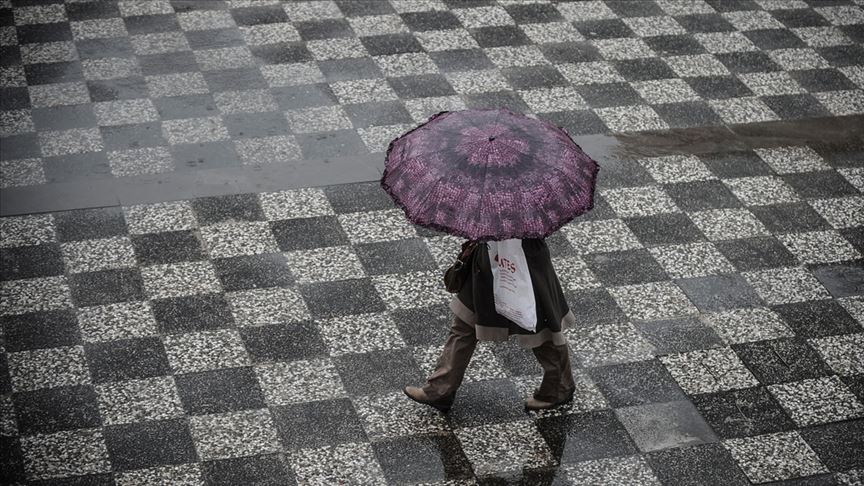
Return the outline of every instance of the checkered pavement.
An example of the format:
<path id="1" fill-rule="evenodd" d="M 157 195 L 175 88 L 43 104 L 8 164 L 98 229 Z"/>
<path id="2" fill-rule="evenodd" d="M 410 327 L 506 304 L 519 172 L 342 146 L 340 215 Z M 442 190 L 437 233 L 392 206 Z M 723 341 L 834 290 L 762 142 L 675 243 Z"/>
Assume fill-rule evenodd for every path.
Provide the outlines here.
<path id="1" fill-rule="evenodd" d="M 287 162 L 383 152 L 389 140 L 437 111 L 502 105 L 548 119 L 576 135 L 722 125 L 864 113 L 864 13 L 859 2 L 780 0 L 593 1 L 570 3 L 412 0 L 312 2 L 151 0 L 106 2 L 1 1 L 0 6 L 0 187 L 27 186 Z"/>
<path id="2" fill-rule="evenodd" d="M 541 370 L 531 354 L 512 343 L 481 343 L 448 417 L 407 399 L 399 388 L 420 382 L 431 371 L 446 336 L 450 315 L 440 276 L 457 251 L 460 240 L 410 225 L 375 182 L 2 218 L 0 222 L 2 352 L 0 356 L 0 445 L 5 483 L 75 484 L 492 484 L 521 477 L 529 484 L 745 484 L 807 477 L 814 484 L 862 484 L 864 470 L 864 296 L 864 176 L 860 151 L 826 151 L 818 147 L 778 147 L 698 156 L 673 156 L 606 163 L 601 170 L 595 208 L 548 239 L 562 284 L 579 326 L 568 331 L 578 387 L 573 403 L 558 411 L 524 412 L 521 401 L 539 384 Z"/>

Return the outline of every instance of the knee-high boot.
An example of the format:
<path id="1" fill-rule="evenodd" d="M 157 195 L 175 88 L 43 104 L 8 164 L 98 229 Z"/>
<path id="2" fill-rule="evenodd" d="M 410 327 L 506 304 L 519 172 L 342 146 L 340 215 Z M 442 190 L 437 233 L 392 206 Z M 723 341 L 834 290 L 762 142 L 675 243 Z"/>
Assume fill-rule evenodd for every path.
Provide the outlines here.
<path id="1" fill-rule="evenodd" d="M 434 371 L 428 378 L 426 384 L 421 388 L 431 400 L 442 400 L 452 402 L 458 388 L 461 384 L 468 365 L 478 342 L 474 329 L 471 325 L 454 316 L 449 336 L 439 357 Z"/>
<path id="2" fill-rule="evenodd" d="M 557 345 L 549 341 L 531 349 L 545 372 L 540 386 L 533 397 L 544 402 L 557 403 L 567 398 L 576 389 L 570 362 L 569 349 L 567 344 Z"/>

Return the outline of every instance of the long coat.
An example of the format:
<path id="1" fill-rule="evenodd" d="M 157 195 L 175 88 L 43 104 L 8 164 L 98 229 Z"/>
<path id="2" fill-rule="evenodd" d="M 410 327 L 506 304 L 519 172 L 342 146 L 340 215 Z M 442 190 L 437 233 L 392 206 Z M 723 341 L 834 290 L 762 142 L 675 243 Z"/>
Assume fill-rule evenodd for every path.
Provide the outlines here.
<path id="1" fill-rule="evenodd" d="M 566 341 L 561 331 L 575 324 L 575 319 L 567 303 L 553 266 L 548 246 L 543 239 L 524 239 L 521 244 L 526 257 L 536 302 L 537 318 L 536 332 L 528 331 L 496 312 L 493 294 L 493 279 L 487 245 L 483 242 L 475 248 L 470 258 L 471 273 L 460 291 L 451 302 L 450 307 L 456 316 L 474 326 L 478 339 L 488 341 L 503 341 L 508 339 L 510 335 L 517 335 L 520 343 L 526 347 L 533 347 L 551 339 L 556 344 L 562 344 Z"/>

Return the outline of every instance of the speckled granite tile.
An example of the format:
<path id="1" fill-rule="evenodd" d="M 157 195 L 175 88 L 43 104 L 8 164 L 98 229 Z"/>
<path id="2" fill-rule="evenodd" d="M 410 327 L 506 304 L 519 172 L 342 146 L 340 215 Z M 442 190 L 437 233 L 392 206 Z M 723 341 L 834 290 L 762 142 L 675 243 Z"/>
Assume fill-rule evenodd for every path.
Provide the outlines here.
<path id="1" fill-rule="evenodd" d="M 582 35 L 570 22 L 547 22 L 549 23 L 527 24 L 518 25 L 519 27 L 531 41 L 537 44 L 549 44 L 569 42 L 576 42 L 585 41 Z"/>
<path id="2" fill-rule="evenodd" d="M 603 286 L 581 257 L 553 257 L 552 260 L 556 274 L 564 290 L 577 290 L 601 287 Z"/>
<path id="3" fill-rule="evenodd" d="M 275 425 L 268 409 L 210 415 L 194 416 L 189 418 L 190 429 L 199 454 L 203 460 L 212 460 L 279 452 L 281 448 Z"/>
<path id="4" fill-rule="evenodd" d="M 131 234 L 142 234 L 172 231 L 180 231 L 193 229 L 197 227 L 196 217 L 191 205 L 188 201 L 177 201 L 124 207 L 123 209 L 127 225 Z"/>
<path id="5" fill-rule="evenodd" d="M 531 110 L 536 113 L 551 112 L 573 110 L 583 110 L 589 108 L 578 92 L 573 87 L 551 87 L 520 91 L 519 94 Z"/>
<path id="6" fill-rule="evenodd" d="M 325 78 L 319 67 L 313 62 L 307 63 L 295 63 L 272 65 L 261 66 L 260 70 L 267 83 L 271 88 L 304 85 L 324 82 Z"/>
<path id="7" fill-rule="evenodd" d="M 247 45 L 256 46 L 279 43 L 296 42 L 300 41 L 301 37 L 294 26 L 289 23 L 273 23 L 271 24 L 263 24 L 248 26 L 241 26 L 240 30 Z"/>
<path id="8" fill-rule="evenodd" d="M 567 477 L 573 484 L 599 484 L 610 485 L 623 483 L 642 486 L 657 486 L 661 484 L 646 461 L 641 456 L 628 456 L 624 457 L 606 458 L 570 464 L 563 467 Z"/>
<path id="9" fill-rule="evenodd" d="M 358 415 L 363 422 L 364 431 L 371 440 L 380 440 L 416 434 L 439 434 L 449 431 L 450 427 L 444 415 L 434 409 L 412 401 L 400 391 L 387 394 L 379 394 L 357 397 L 352 399 Z"/>
<path id="10" fill-rule="evenodd" d="M 807 203 L 812 207 L 833 227 L 838 229 L 843 228 L 850 228 L 864 225 L 864 197 L 858 196 L 846 197 L 827 199 L 808 200 Z"/>
<path id="11" fill-rule="evenodd" d="M 415 36 L 421 45 L 427 52 L 431 52 L 458 49 L 475 49 L 480 47 L 477 42 L 466 29 L 452 29 L 450 30 L 439 30 L 416 32 Z"/>
<path id="12" fill-rule="evenodd" d="M 125 302 L 98 306 L 79 308 L 77 317 L 82 339 L 86 342 L 101 342 L 150 336 L 157 335 L 157 325 L 148 302 Z"/>
<path id="13" fill-rule="evenodd" d="M 404 348 L 406 344 L 400 335 L 399 331 L 389 314 L 358 314 L 360 315 L 343 316 L 315 321 L 323 339 L 329 348 L 329 355 L 334 356 L 353 353 L 363 353 L 380 349 L 389 349 Z"/>
<path id="14" fill-rule="evenodd" d="M 247 46 L 240 47 L 231 47 L 211 49 L 194 50 L 193 53 L 197 62 L 199 67 L 204 71 L 212 71 L 253 67 L 256 65 L 256 60 Z"/>
<path id="15" fill-rule="evenodd" d="M 182 144 L 188 144 L 213 142 L 230 139 L 228 131 L 224 125 L 221 117 L 214 116 L 210 117 L 192 118 L 162 121 L 162 135 L 171 145 Z"/>
<path id="16" fill-rule="evenodd" d="M 794 337 L 794 333 L 784 322 L 780 315 L 768 308 L 756 307 L 758 308 L 743 308 L 714 313 L 705 314 L 704 319 L 723 340 L 727 344 L 736 344 L 789 337 Z"/>
<path id="17" fill-rule="evenodd" d="M 27 159 L 5 160 L 0 160 L 0 188 L 5 188 L 43 184 L 47 182 L 43 162 L 41 158 L 29 158 Z"/>
<path id="18" fill-rule="evenodd" d="M 276 287 L 272 288 L 232 292 L 226 294 L 234 319 L 238 326 L 255 326 L 283 322 L 296 322 L 308 319 L 310 315 L 301 295 L 295 289 Z"/>
<path id="19" fill-rule="evenodd" d="M 225 368 L 247 366 L 251 364 L 242 340 L 237 331 L 225 329 L 221 330 L 192 333 L 167 335 L 163 338 L 165 349 L 170 365 L 175 373 L 190 373 Z"/>
<path id="20" fill-rule="evenodd" d="M 841 375 L 847 376 L 864 373 L 864 333 L 855 333 L 808 340 L 809 344 L 820 353 L 823 361 L 831 367 L 833 371 Z"/>
<path id="21" fill-rule="evenodd" d="M 784 432 L 780 433 L 728 440 L 723 442 L 724 447 L 731 453 L 736 462 L 752 482 L 759 483 L 810 476 L 828 471 L 818 457 L 797 432 Z"/>
<path id="22" fill-rule="evenodd" d="M 289 462 L 300 484 L 316 484 L 377 485 L 384 486 L 388 484 L 372 449 L 369 443 L 346 443 L 335 445 L 330 445 L 313 449 L 302 449 L 292 452 L 289 456 Z"/>
<path id="23" fill-rule="evenodd" d="M 136 266 L 135 253 L 132 244 L 128 237 L 113 237 L 104 239 L 92 240 L 83 240 L 74 242 L 62 243 L 61 249 L 66 268 L 70 273 L 91 272 L 110 269 Z"/>
<path id="24" fill-rule="evenodd" d="M 711 393 L 720 391 L 744 388 L 758 385 L 758 381 L 743 364 L 731 348 L 720 348 L 701 350 L 664 356 L 659 358 L 684 391 L 690 394 Z"/>
<path id="25" fill-rule="evenodd" d="M 20 246 L 35 245 L 56 241 L 53 216 L 49 214 L 43 214 L 41 215 L 33 215 L 15 216 L 0 218 L 0 248 L 7 248 Z"/>
<path id="26" fill-rule="evenodd" d="M 141 268 L 141 275 L 143 279 L 145 289 L 151 298 L 166 298 L 216 292 L 221 292 L 221 285 L 215 273 L 212 263 L 208 261 L 201 262 L 186 262 L 174 264 L 155 265 Z"/>
<path id="27" fill-rule="evenodd" d="M 99 410 L 105 425 L 114 425 L 152 420 L 163 420 L 185 416 L 183 407 L 172 376 L 146 379 L 117 382 L 103 384 L 95 386 L 99 404 Z"/>
<path id="28" fill-rule="evenodd" d="M 351 246 L 334 246 L 301 251 L 289 252 L 284 254 L 292 273 L 297 276 L 297 283 L 309 283 L 360 278 L 366 275 L 361 262 Z"/>
<path id="29" fill-rule="evenodd" d="M 773 61 L 787 71 L 830 68 L 830 64 L 813 49 L 805 48 L 791 48 L 787 49 L 781 49 L 771 50 L 767 52 Z"/>
<path id="30" fill-rule="evenodd" d="M 76 429 L 78 430 L 56 432 L 52 434 L 39 434 L 21 438 L 21 447 L 25 460 L 24 465 L 28 478 L 33 480 L 48 479 L 100 473 L 109 473 L 111 469 L 111 464 L 101 429 Z"/>
<path id="31" fill-rule="evenodd" d="M 38 132 L 39 141 L 43 156 L 47 157 L 89 152 L 97 152 L 104 149 L 103 141 L 100 132 L 96 127 L 91 129 L 73 129 L 61 131 L 50 131 Z"/>
<path id="32" fill-rule="evenodd" d="M 772 385 L 768 386 L 769 390 L 797 424 L 802 427 L 857 418 L 864 416 L 864 406 L 837 376 L 809 379 L 783 384 Z"/>
<path id="33" fill-rule="evenodd" d="M 680 77 L 685 78 L 690 77 L 713 76 L 724 76 L 730 74 L 729 70 L 715 57 L 710 54 L 701 54 L 697 55 L 674 56 L 663 59 L 675 72 Z"/>
<path id="34" fill-rule="evenodd" d="M 609 292 L 630 319 L 651 320 L 697 314 L 698 310 L 681 290 L 678 286 L 671 282 L 651 282 L 651 283 L 632 285 L 609 288 Z"/>
<path id="35" fill-rule="evenodd" d="M 13 390 L 17 392 L 28 391 L 63 386 L 83 384 L 89 384 L 91 380 L 83 348 L 79 346 L 72 346 L 8 353 L 9 374 Z"/>
<path id="36" fill-rule="evenodd" d="M 57 276 L 0 282 L 0 315 L 13 315 L 34 312 L 68 308 L 72 307 L 72 301 L 68 284 L 65 277 Z"/>
<path id="37" fill-rule="evenodd" d="M 668 124 L 651 107 L 642 105 L 628 106 L 601 108 L 594 110 L 612 132 L 629 132 L 640 131 L 661 130 L 669 128 Z"/>
<path id="38" fill-rule="evenodd" d="M 572 223 L 564 226 L 561 230 L 578 254 L 586 254 L 616 251 L 623 251 L 642 247 L 640 242 L 626 224 L 617 218 L 612 220 L 590 221 Z"/>
<path id="39" fill-rule="evenodd" d="M 734 267 L 712 243 L 692 243 L 684 245 L 667 245 L 648 248 L 649 252 L 672 278 L 687 278 L 720 274 L 726 274 L 736 272 Z"/>
<path id="40" fill-rule="evenodd" d="M 618 216 L 622 218 L 644 216 L 667 213 L 680 212 L 673 200 L 660 188 L 655 186 L 643 186 L 612 189 L 607 189 L 599 191 L 615 211 Z"/>
<path id="41" fill-rule="evenodd" d="M 381 275 L 371 277 L 374 285 L 379 294 L 389 309 L 410 308 L 424 307 L 449 302 L 451 296 L 445 291 L 441 277 L 437 272 L 414 272 L 405 274 Z"/>
<path id="42" fill-rule="evenodd" d="M 310 359 L 259 365 L 255 366 L 256 374 L 268 405 L 285 405 L 346 397 L 346 392 L 343 387 L 341 379 L 332 361 L 328 358 Z"/>
<path id="43" fill-rule="evenodd" d="M 748 177 L 724 179 L 722 181 L 733 193 L 739 199 L 746 205 L 762 205 L 777 204 L 797 201 L 799 199 L 793 188 L 786 184 L 782 179 L 772 176 L 759 176 L 757 177 Z"/>
<path id="44" fill-rule="evenodd" d="M 492 474 L 519 471 L 523 468 L 535 468 L 554 466 L 555 461 L 546 443 L 532 421 L 517 421 L 457 429 L 455 433 L 459 440 L 466 455 L 472 463 L 475 473 L 480 477 Z"/>
<path id="45" fill-rule="evenodd" d="M 769 231 L 762 222 L 757 219 L 751 212 L 745 209 L 715 209 L 695 212 L 688 214 L 697 227 L 702 231 L 709 240 L 727 240 L 769 235 Z"/>
<path id="46" fill-rule="evenodd" d="M 858 259 L 862 257 L 861 253 L 836 231 L 812 231 L 799 233 L 777 234 L 776 238 L 803 264 L 824 263 Z"/>
<path id="47" fill-rule="evenodd" d="M 812 274 L 802 267 L 785 267 L 780 268 L 749 272 L 743 272 L 742 275 L 766 303 L 772 305 L 830 298 L 830 294 Z"/>
<path id="48" fill-rule="evenodd" d="M 118 486 L 139 486 L 158 483 L 165 484 L 169 484 L 180 486 L 204 486 L 204 482 L 199 464 L 182 464 L 141 469 L 115 473 L 114 480 Z"/>
<path id="49" fill-rule="evenodd" d="M 570 330 L 567 334 L 573 356 L 583 367 L 592 367 L 651 359 L 654 355 L 655 349 L 631 324 L 618 324 L 616 325 L 604 325 L 587 328 L 580 327 Z"/>
<path id="50" fill-rule="evenodd" d="M 244 255 L 252 255 L 278 252 L 278 246 L 267 222 L 241 222 L 230 221 L 212 225 L 200 226 L 200 233 L 205 246 L 211 258 L 226 258 Z"/>

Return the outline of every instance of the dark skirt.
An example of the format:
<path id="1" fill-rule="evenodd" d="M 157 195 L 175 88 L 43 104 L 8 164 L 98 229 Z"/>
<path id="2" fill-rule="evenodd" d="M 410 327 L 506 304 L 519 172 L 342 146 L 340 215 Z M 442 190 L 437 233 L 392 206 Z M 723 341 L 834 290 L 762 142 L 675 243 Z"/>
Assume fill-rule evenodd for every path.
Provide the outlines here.
<path id="1" fill-rule="evenodd" d="M 516 335 L 519 343 L 524 347 L 531 348 L 550 340 L 559 345 L 566 343 L 566 338 L 561 331 L 575 325 L 575 318 L 569 308 L 553 266 L 549 250 L 544 240 L 538 239 L 524 239 L 522 245 L 531 278 L 536 303 L 537 317 L 536 332 L 526 330 L 495 311 L 493 292 L 493 280 L 487 244 L 478 245 L 470 258 L 471 274 L 460 291 L 451 301 L 450 308 L 459 318 L 475 327 L 477 338 L 483 341 L 505 341 L 512 335 Z"/>

